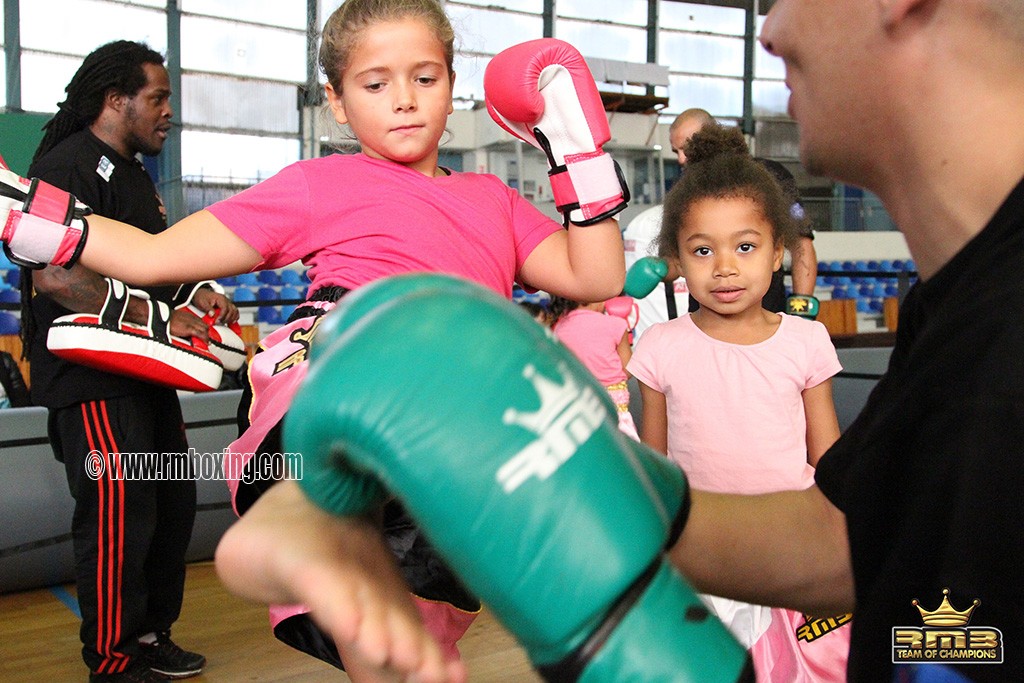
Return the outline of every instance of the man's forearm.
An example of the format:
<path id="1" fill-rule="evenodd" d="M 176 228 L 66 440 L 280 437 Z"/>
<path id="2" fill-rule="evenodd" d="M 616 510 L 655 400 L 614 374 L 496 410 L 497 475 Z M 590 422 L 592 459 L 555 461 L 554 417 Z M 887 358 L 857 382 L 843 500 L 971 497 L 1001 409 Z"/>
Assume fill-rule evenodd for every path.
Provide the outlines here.
<path id="1" fill-rule="evenodd" d="M 76 265 L 69 269 L 52 266 L 33 272 L 33 286 L 39 292 L 45 294 L 66 309 L 79 313 L 99 313 L 108 295 L 108 286 L 105 278 L 81 265 Z M 132 322 L 144 324 L 148 321 L 148 307 L 144 300 L 132 296 L 129 301 L 126 319 Z"/>
<path id="2" fill-rule="evenodd" d="M 816 252 L 811 239 L 806 237 L 800 237 L 791 251 L 791 268 L 792 288 L 793 294 L 813 295 L 815 290 L 817 270 Z"/>
<path id="3" fill-rule="evenodd" d="M 690 518 L 680 539 L 670 551 L 672 561 L 700 591 L 757 604 L 785 607 L 821 616 L 851 612 L 854 604 L 853 579 L 844 517 L 815 486 L 807 490 L 754 496 L 716 494 L 694 491 Z"/>

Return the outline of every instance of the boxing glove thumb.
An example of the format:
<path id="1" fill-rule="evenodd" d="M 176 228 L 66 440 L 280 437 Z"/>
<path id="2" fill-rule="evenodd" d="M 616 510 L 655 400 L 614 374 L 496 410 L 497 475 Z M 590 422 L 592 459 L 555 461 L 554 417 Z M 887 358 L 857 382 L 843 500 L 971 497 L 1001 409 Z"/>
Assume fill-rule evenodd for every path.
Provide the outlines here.
<path id="1" fill-rule="evenodd" d="M 657 285 L 668 276 L 668 263 L 664 259 L 653 257 L 642 257 L 635 262 L 627 272 L 624 289 L 625 294 L 636 299 L 643 299 L 653 291 Z"/>

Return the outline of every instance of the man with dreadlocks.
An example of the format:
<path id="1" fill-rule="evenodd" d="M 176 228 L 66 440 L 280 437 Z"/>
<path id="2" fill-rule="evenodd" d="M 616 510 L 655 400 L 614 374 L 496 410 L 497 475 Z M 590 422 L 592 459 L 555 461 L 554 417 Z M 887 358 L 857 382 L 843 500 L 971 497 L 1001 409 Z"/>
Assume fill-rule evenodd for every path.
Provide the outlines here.
<path id="1" fill-rule="evenodd" d="M 91 672 L 89 681 L 148 681 L 199 675 L 205 663 L 204 656 L 181 649 L 170 638 L 170 630 L 181 610 L 185 576 L 185 556 L 196 512 L 195 481 L 116 481 L 89 468 L 94 453 L 187 453 L 181 408 L 175 390 L 59 359 L 47 349 L 47 334 L 54 319 L 72 312 L 98 312 L 108 295 L 108 281 L 79 264 L 69 269 L 51 266 L 41 270 L 23 270 L 24 337 L 31 354 L 33 402 L 49 408 L 49 435 L 56 458 L 64 462 L 75 508 L 72 526 L 83 657 Z M 157 155 L 161 150 L 171 125 L 170 86 L 162 56 L 144 44 L 120 40 L 99 47 L 88 55 L 66 88 L 67 97 L 46 127 L 28 173 L 82 198 L 98 215 L 114 218 L 155 234 L 166 228 L 165 210 L 153 182 L 136 155 Z M 170 317 L 171 335 L 208 339 L 207 325 L 184 310 L 175 310 Z M 234 322 L 238 310 L 223 295 L 201 287 L 192 301 L 206 312 L 219 307 L 224 322 Z M 147 302 L 132 296 L 126 317 L 134 322 L 147 323 Z M 170 303 L 176 287 L 147 288 L 150 297 Z"/>

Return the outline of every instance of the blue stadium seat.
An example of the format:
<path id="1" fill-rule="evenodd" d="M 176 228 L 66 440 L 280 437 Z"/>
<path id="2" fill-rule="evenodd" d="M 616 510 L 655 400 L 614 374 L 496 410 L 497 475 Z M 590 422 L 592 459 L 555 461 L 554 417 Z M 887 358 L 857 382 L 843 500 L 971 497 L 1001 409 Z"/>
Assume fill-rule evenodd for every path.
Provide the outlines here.
<path id="1" fill-rule="evenodd" d="M 16 289 L 6 288 L 2 288 L 0 291 L 0 303 L 7 303 L 16 304 L 20 303 L 20 291 Z"/>
<path id="2" fill-rule="evenodd" d="M 836 286 L 832 291 L 832 298 L 838 300 L 851 298 L 849 293 L 846 287 L 842 286 Z"/>
<path id="3" fill-rule="evenodd" d="M 6 311 L 0 311 L 0 335 L 7 335 L 18 334 L 20 329 L 20 320 L 13 314 Z"/>
<path id="4" fill-rule="evenodd" d="M 863 297 L 858 297 L 856 301 L 856 309 L 858 313 L 870 313 L 870 299 Z"/>
<path id="5" fill-rule="evenodd" d="M 251 289 L 247 287 L 237 287 L 232 294 L 232 297 L 235 302 L 253 302 L 257 300 L 256 293 Z"/>
<path id="6" fill-rule="evenodd" d="M 264 270 L 257 273 L 257 280 L 263 284 L 273 286 L 280 286 L 282 283 L 280 274 L 276 271 L 272 270 Z"/>
<path id="7" fill-rule="evenodd" d="M 236 276 L 226 276 L 228 277 L 218 278 L 216 281 L 221 285 L 225 287 L 234 287 L 238 285 L 238 281 Z"/>
<path id="8" fill-rule="evenodd" d="M 303 278 L 302 274 L 295 270 L 287 269 L 280 273 L 282 283 L 285 285 L 300 286 L 304 284 Z"/>
<path id="9" fill-rule="evenodd" d="M 20 286 L 21 274 L 21 269 L 16 267 L 6 271 L 5 280 L 12 288 L 17 288 Z"/>
<path id="10" fill-rule="evenodd" d="M 281 289 L 279 296 L 281 300 L 298 299 L 304 299 L 303 291 L 293 286 L 286 286 Z M 288 319 L 297 306 L 296 304 L 281 305 L 281 315 L 284 322 Z"/>
<path id="11" fill-rule="evenodd" d="M 256 293 L 256 299 L 261 302 L 266 301 L 275 301 L 279 299 L 277 290 L 270 286 L 264 285 L 259 288 Z"/>
<path id="12" fill-rule="evenodd" d="M 311 280 L 308 274 L 308 271 L 303 271 L 301 274 L 302 279 L 303 283 L 307 284 L 307 285 L 311 283 Z"/>
<path id="13" fill-rule="evenodd" d="M 241 286 L 257 286 L 260 284 L 256 273 L 253 273 L 244 273 L 236 276 L 237 284 Z"/>
<path id="14" fill-rule="evenodd" d="M 258 308 L 257 317 L 257 321 L 261 323 L 274 324 L 280 324 L 284 321 L 281 312 L 278 307 L 268 306 L 262 306 Z"/>

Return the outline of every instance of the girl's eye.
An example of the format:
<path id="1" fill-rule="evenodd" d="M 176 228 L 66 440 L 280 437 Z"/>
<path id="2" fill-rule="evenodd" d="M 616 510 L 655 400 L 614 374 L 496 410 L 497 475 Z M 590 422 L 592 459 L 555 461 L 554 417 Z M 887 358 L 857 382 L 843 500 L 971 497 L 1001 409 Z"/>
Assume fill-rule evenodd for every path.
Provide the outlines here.
<path id="1" fill-rule="evenodd" d="M 384 87 L 384 84 L 379 82 L 372 82 L 374 83 L 369 83 L 364 86 L 367 91 L 376 92 L 380 90 Z"/>
<path id="2" fill-rule="evenodd" d="M 438 80 L 436 77 L 428 76 L 422 76 L 417 78 L 417 82 L 423 85 L 431 85 Z"/>
<path id="3" fill-rule="evenodd" d="M 749 253 L 756 249 L 755 245 L 748 243 L 744 243 L 746 244 L 741 244 L 738 248 L 739 253 Z"/>
<path id="4" fill-rule="evenodd" d="M 705 256 L 710 255 L 711 251 L 709 247 L 698 247 L 692 252 L 698 256 Z"/>

